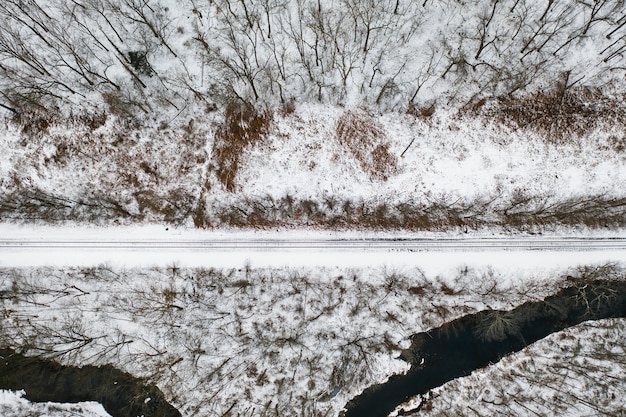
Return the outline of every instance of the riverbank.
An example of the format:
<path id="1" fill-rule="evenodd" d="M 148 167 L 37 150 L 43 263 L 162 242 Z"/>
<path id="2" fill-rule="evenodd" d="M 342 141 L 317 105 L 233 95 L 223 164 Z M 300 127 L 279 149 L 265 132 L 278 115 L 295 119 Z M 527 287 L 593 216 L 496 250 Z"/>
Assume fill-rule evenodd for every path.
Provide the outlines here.
<path id="1" fill-rule="evenodd" d="M 524 303 L 512 310 L 486 310 L 459 318 L 434 329 L 411 336 L 411 346 L 402 352 L 401 358 L 411 364 L 411 369 L 405 374 L 390 377 L 388 382 L 372 386 L 347 404 L 344 417 L 362 416 L 375 417 L 386 417 L 399 405 L 406 402 L 412 397 L 425 394 L 430 390 L 458 377 L 469 375 L 473 371 L 484 367 L 549 335 L 588 320 L 596 320 L 618 317 L 626 317 L 626 281 L 610 281 L 586 278 L 572 278 L 572 285 L 541 301 Z"/>

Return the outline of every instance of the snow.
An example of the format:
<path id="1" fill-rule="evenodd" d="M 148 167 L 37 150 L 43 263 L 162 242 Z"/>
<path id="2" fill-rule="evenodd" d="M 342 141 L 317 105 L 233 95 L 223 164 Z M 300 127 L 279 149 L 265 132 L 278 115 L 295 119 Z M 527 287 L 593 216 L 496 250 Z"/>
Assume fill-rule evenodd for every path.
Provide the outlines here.
<path id="1" fill-rule="evenodd" d="M 206 267 L 229 268 L 247 265 L 256 268 L 307 268 L 331 266 L 346 268 L 416 267 L 432 275 L 447 275 L 465 266 L 483 268 L 488 267 L 510 274 L 523 274 L 527 269 L 535 273 L 540 270 L 549 275 L 553 270 L 577 264 L 599 264 L 609 262 L 626 262 L 626 252 L 618 250 L 545 250 L 484 250 L 444 251 L 438 250 L 414 252 L 405 250 L 393 251 L 386 249 L 304 249 L 282 248 L 262 249 L 232 248 L 227 250 L 208 248 L 132 248 L 125 247 L 87 248 L 31 248 L 10 247 L 0 249 L 0 267 L 55 266 L 59 267 L 72 266 L 92 267 L 102 265 L 148 268 L 152 266 Z M 228 230 L 208 231 L 189 228 L 176 228 L 168 226 L 95 227 L 81 226 L 36 226 L 0 224 L 0 237 L 6 241 L 55 242 L 109 242 L 114 244 L 118 242 L 201 242 L 205 241 L 226 242 L 251 239 L 259 241 L 276 239 L 302 241 L 310 240 L 386 238 L 395 239 L 418 238 L 448 238 L 507 237 L 503 234 L 487 233 L 463 234 L 390 232 L 382 233 L 360 232 L 339 232 L 312 230 L 257 231 L 253 230 Z M 564 233 L 552 237 L 623 237 L 623 231 L 575 232 L 564 228 Z M 524 238 L 532 240 L 532 235 Z"/>
<path id="2" fill-rule="evenodd" d="M 87 203 L 114 202 L 127 212 L 126 217 L 118 212 L 72 213 L 85 222 L 106 224 L 131 222 L 191 224 L 190 212 L 205 202 L 211 226 L 225 226 L 219 215 L 235 206 L 245 208 L 268 197 L 308 199 L 321 205 L 326 201 L 424 205 L 435 202 L 468 204 L 477 199 L 495 200 L 493 211 L 505 206 L 514 195 L 531 196 L 548 206 L 571 198 L 596 196 L 623 198 L 626 187 L 625 158 L 617 143 L 625 137 L 620 115 L 598 115 L 591 130 L 558 141 L 550 134 L 539 134 L 527 126 L 514 127 L 501 121 L 473 115 L 463 105 L 485 97 L 527 97 L 537 91 L 549 93 L 568 75 L 567 82 L 613 97 L 616 108 L 623 104 L 623 69 L 606 56 L 621 47 L 605 35 L 615 29 L 614 40 L 625 30 L 619 24 L 624 5 L 617 2 L 603 3 L 584 37 L 582 33 L 593 11 L 585 2 L 552 1 L 547 9 L 535 2 L 506 0 L 496 4 L 493 21 L 484 26 L 494 4 L 490 1 L 466 2 L 450 1 L 406 2 L 395 12 L 392 2 L 202 2 L 161 0 L 139 7 L 161 32 L 162 38 L 155 37 L 131 8 L 132 2 L 97 2 L 104 8 L 117 5 L 127 14 L 112 11 L 109 23 L 88 7 L 69 10 L 64 1 L 48 0 L 39 3 L 48 13 L 50 46 L 29 31 L 21 34 L 44 63 L 54 62 L 50 77 L 69 83 L 81 94 L 54 91 L 68 100 L 48 115 L 50 127 L 20 132 L 9 113 L 3 111 L 0 127 L 0 195 L 37 191 L 73 201 L 87 199 Z M 232 194 L 215 177 L 214 135 L 223 122 L 223 109 L 235 96 L 249 100 L 259 112 L 268 109 L 273 116 L 271 135 L 244 151 Z M 357 113 L 381 128 L 385 135 L 381 140 L 397 163 L 381 176 L 372 175 L 337 137 L 337 122 L 346 111 Z M 121 86 L 113 93 L 106 81 L 93 86 L 59 61 L 59 55 L 73 62 L 66 45 L 57 41 L 67 33 L 86 47 L 78 52 L 95 72 Z M 118 37 L 125 44 L 122 54 L 145 51 L 155 75 L 135 74 L 147 87 L 137 87 L 109 40 Z M 424 81 L 412 104 L 418 109 L 435 105 L 432 117 L 405 114 L 419 82 Z M 105 113 L 105 124 L 94 129 L 75 121 L 83 115 Z M 294 113 L 281 115 L 279 102 L 295 102 Z M 9 212 L 3 218 L 33 221 L 27 214 Z M 333 37 L 316 31 L 316 24 L 337 29 Z M 18 24 L 7 11 L 0 16 L 8 28 Z M 28 67 L 10 59 L 18 74 L 30 74 Z M 370 50 L 364 47 L 367 24 L 382 25 L 368 33 Z M 131 106 L 130 116 L 122 103 L 142 103 L 145 113 Z M 104 103 L 102 95 L 117 96 L 118 106 Z M 476 58 L 483 28 L 486 46 Z M 63 221 L 68 215 L 63 212 L 44 221 Z M 260 99 L 252 100 L 252 84 L 258 88 Z M 16 80 L 6 79 L 6 88 L 15 87 Z M 324 53 L 318 59 L 317 43 Z"/>
<path id="3" fill-rule="evenodd" d="M 168 240 L 272 238 L 459 237 L 464 232 L 453 228 L 445 232 L 323 231 L 312 229 L 249 230 L 229 229 L 219 218 L 224 211 L 269 198 L 310 200 L 323 206 L 327 201 L 425 205 L 435 202 L 466 204 L 492 198 L 494 212 L 518 196 L 534 197 L 547 206 L 570 199 L 600 196 L 619 199 L 626 197 L 625 125 L 617 119 L 599 118 L 594 128 L 561 141 L 535 131 L 463 112 L 463 106 L 480 98 L 548 92 L 564 80 L 600 90 L 623 105 L 623 72 L 618 59 L 604 60 L 622 44 L 598 53 L 624 34 L 622 27 L 610 40 L 605 35 L 618 26 L 624 3 L 606 2 L 587 34 L 579 36 L 592 11 L 584 2 L 558 1 L 544 14 L 548 28 L 526 45 L 538 28 L 546 6 L 540 1 L 500 1 L 489 28 L 482 26 L 494 3 L 449 1 L 403 2 L 401 14 L 388 9 L 395 2 L 319 2 L 323 12 L 317 17 L 310 2 L 152 1 L 145 11 L 162 32 L 172 52 L 139 21 L 110 12 L 110 24 L 89 9 L 75 8 L 70 20 L 65 0 L 38 1 L 51 18 L 43 19 L 52 48 L 26 29 L 21 44 L 31 48 L 52 73 L 48 80 L 3 53 L 2 61 L 19 79 L 0 77 L 2 93 L 36 79 L 64 98 L 56 104 L 42 99 L 52 123 L 47 129 L 29 133 L 20 129 L 9 112 L 0 111 L 0 197 L 37 191 L 71 201 L 115 202 L 128 216 L 85 208 L 69 221 L 64 210 L 43 219 L 23 211 L 0 213 L 0 239 L 123 240 Z M 394 358 L 408 336 L 480 308 L 504 308 L 547 294 L 562 284 L 562 276 L 583 265 L 626 264 L 625 251 L 489 251 L 435 252 L 252 250 L 50 249 L 0 248 L 0 292 L 16 281 L 30 297 L 2 300 L 4 312 L 0 338 L 19 344 L 27 337 L 58 350 L 69 347 L 53 335 L 71 336 L 72 326 L 81 326 L 99 341 L 59 358 L 67 364 L 110 363 L 157 382 L 186 415 L 222 415 L 237 400 L 232 412 L 246 415 L 274 408 L 283 415 L 336 415 L 346 401 L 366 386 L 407 368 Z M 277 108 L 283 99 L 295 102 L 293 114 L 274 113 L 269 135 L 242 153 L 234 192 L 227 192 L 215 176 L 214 134 L 223 122 L 222 107 L 236 96 L 249 100 L 260 110 Z M 397 161 L 382 178 L 369 172 L 337 135 L 338 120 L 350 110 L 382 130 L 381 141 Z M 29 404 L 19 394 L 0 390 L 0 415 L 104 416 L 97 406 Z M 489 370 L 441 389 L 438 394 L 489 404 L 496 400 L 471 386 L 498 382 L 510 369 L 503 360 L 502 371 Z M 119 35 L 122 58 L 130 51 L 145 51 L 156 75 L 138 74 L 146 88 L 138 87 L 110 43 Z M 94 71 L 121 86 L 118 92 L 104 81 L 91 85 L 57 59 L 76 51 Z M 625 236 L 625 230 L 556 226 L 523 229 L 551 236 Z M 566 332 L 567 347 L 616 335 L 600 325 Z M 369 17 L 386 28 L 370 32 L 370 50 L 362 52 L 366 11 L 375 3 L 387 11 Z M 556 335 L 509 361 L 520 367 L 529 354 L 538 357 L 559 346 Z M 106 111 L 106 123 L 94 129 L 68 120 L 73 116 Z M 190 213 L 203 202 L 214 230 L 194 230 Z M 468 231 L 471 237 L 511 235 L 511 229 L 490 227 Z M 249 68 L 262 97 L 252 101 L 251 82 L 231 68 Z M 405 112 L 418 86 L 413 105 L 418 109 L 434 106 L 433 116 L 411 116 Z M 17 22 L 2 12 L 0 23 L 5 37 Z M 322 50 L 346 53 L 318 58 L 313 48 L 319 37 Z M 336 32 L 332 37 L 314 30 L 317 19 Z M 481 28 L 485 28 L 487 47 L 476 57 Z M 298 27 L 302 23 L 302 44 L 284 29 Z M 249 25 L 241 8 L 247 3 L 257 24 Z M 144 114 L 131 105 L 130 116 L 124 102 L 140 103 L 150 110 Z M 534 388 L 522 379 L 510 383 L 514 390 Z M 58 41 L 67 38 L 81 50 L 69 50 Z M 59 81 L 70 84 L 77 94 L 53 86 Z M 365 13 L 350 19 L 348 3 Z M 497 294 L 482 294 L 494 283 L 501 286 Z M 410 293 L 412 286 L 425 287 L 425 296 Z M 456 295 L 444 294 L 443 284 L 458 290 Z M 308 64 L 312 69 L 311 81 L 305 81 Z M 346 76 L 346 59 L 355 65 Z M 524 48 L 545 48 L 525 55 Z M 611 376 L 624 379 L 621 367 Z M 514 229 L 514 236 L 532 236 Z M 488 405 L 485 414 L 499 414 Z"/>
<path id="4" fill-rule="evenodd" d="M 574 275 L 587 260 L 578 256 L 553 260 L 554 254 L 527 258 L 514 265 L 496 261 L 491 266 L 468 258 L 465 267 L 449 253 L 434 260 L 426 258 L 423 270 L 417 262 L 377 264 L 376 257 L 356 267 L 334 266 L 335 257 L 322 266 L 285 266 L 231 265 L 227 268 L 216 268 L 217 258 L 206 257 L 202 267 L 190 267 L 180 264 L 146 267 L 112 265 L 0 268 L 5 318 L 0 336 L 8 346 L 22 346 L 25 339 L 36 349 L 51 349 L 63 364 L 111 364 L 138 377 L 148 376 L 185 415 L 221 415 L 235 403 L 236 412 L 249 413 L 260 404 L 269 404 L 283 414 L 338 413 L 348 400 L 370 384 L 384 381 L 391 374 L 405 371 L 408 365 L 397 359 L 401 348 L 407 348 L 410 335 L 437 326 L 462 315 L 487 308 L 502 309 L 547 296 L 564 284 L 564 276 Z"/>
<path id="5" fill-rule="evenodd" d="M 110 417 L 101 404 L 93 402 L 83 402 L 72 404 L 65 404 L 49 402 L 45 403 L 33 403 L 23 398 L 25 391 L 14 391 L 0 390 L 0 414 L 4 417 L 24 417 L 28 416 L 51 417 Z"/>
<path id="6" fill-rule="evenodd" d="M 110 363 L 137 376 L 149 376 L 185 415 L 222 414 L 237 400 L 236 412 L 245 413 L 269 401 L 284 414 L 324 412 L 335 416 L 348 400 L 369 385 L 406 370 L 406 364 L 396 359 L 412 334 L 435 327 L 458 316 L 486 308 L 508 308 L 552 293 L 580 266 L 605 264 L 626 265 L 625 252 L 507 251 L 451 252 L 317 251 L 291 250 L 253 251 L 246 250 L 185 252 L 149 250 L 24 250 L 3 248 L 0 252 L 1 292 L 22 291 L 26 295 L 2 299 L 6 317 L 0 337 L 10 345 L 20 345 L 25 337 L 37 347 L 54 349 L 63 363 L 77 365 Z M 76 226 L 53 227 L 1 224 L 0 231 L 3 240 L 54 241 L 173 241 L 257 239 L 271 238 L 296 239 L 387 237 L 451 237 L 444 233 L 398 233 L 336 232 L 312 230 L 278 231 L 231 230 L 211 231 L 166 226 L 98 227 Z M 75 334 L 82 334 L 95 340 L 76 352 Z M 14 399 L 3 399 L 10 411 L 27 415 Z M 622 230 L 595 232 L 598 237 L 623 236 Z M 570 231 L 564 236 L 594 236 L 593 232 Z M 507 236 L 485 233 L 481 236 Z"/>
<path id="7" fill-rule="evenodd" d="M 425 202 L 430 198 L 445 196 L 467 200 L 480 196 L 510 195 L 516 190 L 524 190 L 527 194 L 539 196 L 545 195 L 557 200 L 580 195 L 619 195 L 626 184 L 626 171 L 624 167 L 624 156 L 609 149 L 602 150 L 599 145 L 608 133 L 599 131 L 566 144 L 550 144 L 543 138 L 525 131 L 508 131 L 499 126 L 484 126 L 474 121 L 442 119 L 429 123 L 413 120 L 410 116 L 388 115 L 371 117 L 382 125 L 393 154 L 399 155 L 414 138 L 413 144 L 399 161 L 397 172 L 390 174 L 388 182 L 375 181 L 355 163 L 354 159 L 338 142 L 334 130 L 343 109 L 312 105 L 301 105 L 293 115 L 276 120 L 275 132 L 265 141 L 248 151 L 238 177 L 241 194 L 245 196 L 262 196 L 268 194 L 276 199 L 288 195 L 303 199 L 322 196 L 331 196 L 344 199 L 388 202 L 392 204 L 406 201 Z"/>
<path id="8" fill-rule="evenodd" d="M 270 136 L 246 150 L 240 158 L 234 193 L 227 192 L 211 170 L 214 129 L 210 122 L 196 127 L 190 136 L 185 130 L 160 131 L 156 126 L 122 133 L 115 119 L 93 132 L 75 131 L 62 127 L 51 128 L 49 132 L 33 138 L 21 138 L 12 127 L 0 129 L 0 191 L 7 195 L 13 192 L 42 192 L 72 201 L 84 199 L 99 208 L 79 206 L 73 215 L 83 221 L 102 224 L 133 222 L 191 224 L 191 214 L 199 201 L 205 201 L 209 223 L 224 228 L 220 215 L 238 206 L 247 211 L 253 203 L 268 204 L 289 196 L 297 201 L 310 200 L 322 207 L 335 200 L 337 214 L 343 203 L 394 206 L 401 204 L 425 207 L 434 204 L 470 206 L 479 201 L 493 201 L 481 218 L 488 218 L 509 205 L 515 196 L 535 198 L 530 207 L 555 204 L 577 198 L 597 197 L 621 199 L 626 185 L 625 156 L 609 144 L 616 134 L 603 125 L 588 134 L 564 143 L 552 143 L 535 133 L 524 130 L 512 131 L 500 125 L 486 125 L 474 120 L 460 120 L 442 114 L 429 123 L 403 115 L 362 116 L 381 126 L 390 154 L 397 159 L 396 167 L 385 174 L 386 180 L 373 176 L 359 164 L 356 157 L 338 140 L 335 130 L 339 118 L 345 110 L 339 107 L 299 104 L 292 115 L 275 115 Z M 111 207 L 111 202 L 118 204 L 128 215 L 100 207 Z M 48 221 L 61 221 L 65 213 L 62 208 Z M 9 219 L 26 215 L 9 211 L 4 216 Z"/>

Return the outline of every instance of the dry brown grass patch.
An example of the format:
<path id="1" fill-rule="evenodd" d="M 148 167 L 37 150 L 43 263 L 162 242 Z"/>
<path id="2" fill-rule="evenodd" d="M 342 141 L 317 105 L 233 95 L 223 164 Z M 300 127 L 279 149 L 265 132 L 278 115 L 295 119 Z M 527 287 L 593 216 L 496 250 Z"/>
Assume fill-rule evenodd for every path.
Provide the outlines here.
<path id="1" fill-rule="evenodd" d="M 53 126 L 55 121 L 55 117 L 53 113 L 45 110 L 34 110 L 30 111 L 26 111 L 14 114 L 11 122 L 20 127 L 22 135 L 27 138 L 38 137 L 47 133 L 49 128 Z"/>
<path id="2" fill-rule="evenodd" d="M 215 134 L 215 146 L 213 154 L 213 161 L 218 179 L 231 193 L 235 188 L 235 180 L 241 155 L 245 148 L 262 140 L 269 132 L 273 115 L 269 112 L 260 112 L 249 105 L 235 102 L 228 105 L 225 112 L 225 119 L 223 125 Z"/>
<path id="3" fill-rule="evenodd" d="M 562 143 L 589 133 L 604 123 L 616 126 L 626 127 L 626 108 L 623 103 L 623 98 L 610 97 L 597 88 L 581 87 L 569 87 L 559 86 L 551 90 L 538 92 L 523 97 L 513 98 L 509 97 L 497 99 L 487 105 L 483 102 L 465 109 L 463 113 L 468 113 L 472 116 L 488 117 L 516 129 L 525 129 L 538 133 L 551 142 Z"/>
<path id="4" fill-rule="evenodd" d="M 410 103 L 407 109 L 406 113 L 420 119 L 424 120 L 428 120 L 434 115 L 436 108 L 435 104 L 431 104 L 430 106 L 419 106 L 414 103 Z"/>
<path id="5" fill-rule="evenodd" d="M 336 134 L 340 143 L 347 148 L 360 164 L 362 169 L 366 172 L 374 179 L 386 180 L 390 174 L 396 170 L 397 166 L 397 158 L 389 152 L 389 147 L 383 127 L 369 115 L 354 112 L 350 111 L 346 111 L 339 119 L 336 128 Z"/>

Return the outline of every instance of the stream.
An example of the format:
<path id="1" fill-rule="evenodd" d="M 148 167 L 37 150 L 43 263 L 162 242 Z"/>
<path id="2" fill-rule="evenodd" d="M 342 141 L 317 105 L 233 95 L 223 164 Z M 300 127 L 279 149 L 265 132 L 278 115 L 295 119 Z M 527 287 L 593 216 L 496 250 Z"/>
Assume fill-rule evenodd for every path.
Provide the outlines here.
<path id="1" fill-rule="evenodd" d="M 615 281 L 594 280 L 587 282 L 578 283 L 540 301 L 525 303 L 509 311 L 488 310 L 465 316 L 423 333 L 416 334 L 411 337 L 411 346 L 402 352 L 401 358 L 411 364 L 410 370 L 404 375 L 394 375 L 385 383 L 371 386 L 347 403 L 342 417 L 386 417 L 398 406 L 416 395 L 424 394 L 430 390 L 456 378 L 469 375 L 472 371 L 482 368 L 551 334 L 585 321 L 626 316 L 626 281 Z"/>
<path id="2" fill-rule="evenodd" d="M 52 360 L 24 356 L 10 349 L 0 349 L 0 389 L 17 390 L 23 389 L 27 392 L 24 397 L 32 402 L 48 402 L 73 403 L 87 401 L 98 401 L 112 417 L 142 416 L 147 417 L 181 417 L 180 412 L 167 402 L 162 392 L 155 385 L 148 385 L 142 380 L 108 365 L 98 367 L 94 366 L 85 366 L 81 367 L 63 366 Z"/>

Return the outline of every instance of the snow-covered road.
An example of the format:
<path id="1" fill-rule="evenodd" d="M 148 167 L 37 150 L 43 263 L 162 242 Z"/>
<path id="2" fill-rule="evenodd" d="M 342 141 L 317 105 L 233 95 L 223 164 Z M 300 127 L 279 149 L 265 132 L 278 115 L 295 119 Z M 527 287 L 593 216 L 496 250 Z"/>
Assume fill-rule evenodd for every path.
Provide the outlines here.
<path id="1" fill-rule="evenodd" d="M 294 231 L 205 231 L 194 229 L 172 229 L 156 226 L 104 228 L 64 227 L 24 227 L 0 224 L 0 267 L 43 266 L 93 266 L 103 264 L 129 266 L 166 266 L 171 265 L 237 268 L 247 264 L 254 267 L 311 266 L 344 267 L 415 266 L 434 273 L 466 265 L 489 265 L 500 269 L 538 267 L 558 268 L 571 265 L 616 262 L 626 263 L 626 236 L 622 233 L 582 235 L 568 234 L 548 236 L 524 236 L 516 237 L 488 234 L 457 235 L 429 233 L 393 233 Z"/>

